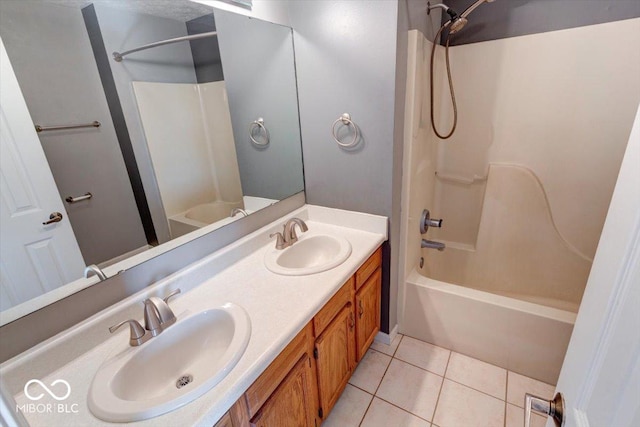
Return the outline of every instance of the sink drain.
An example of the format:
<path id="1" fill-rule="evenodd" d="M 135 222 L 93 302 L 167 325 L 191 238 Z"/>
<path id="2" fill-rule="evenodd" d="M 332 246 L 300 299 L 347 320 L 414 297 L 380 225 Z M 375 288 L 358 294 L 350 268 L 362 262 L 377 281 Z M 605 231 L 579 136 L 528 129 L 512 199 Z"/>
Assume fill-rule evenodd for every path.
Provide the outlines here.
<path id="1" fill-rule="evenodd" d="M 187 385 L 193 381 L 193 376 L 189 374 L 180 377 L 176 382 L 176 387 L 179 389 Z"/>

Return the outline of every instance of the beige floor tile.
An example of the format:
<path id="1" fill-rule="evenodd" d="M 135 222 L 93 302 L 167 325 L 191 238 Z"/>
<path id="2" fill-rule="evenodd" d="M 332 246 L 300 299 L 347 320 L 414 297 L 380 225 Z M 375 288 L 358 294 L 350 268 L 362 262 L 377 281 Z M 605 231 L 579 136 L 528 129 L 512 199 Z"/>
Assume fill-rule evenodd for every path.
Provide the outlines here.
<path id="1" fill-rule="evenodd" d="M 371 348 L 378 351 L 388 355 L 393 356 L 397 349 L 403 337 L 401 334 L 397 334 L 393 341 L 392 341 L 390 345 L 384 344 L 380 342 L 376 341 L 372 342 Z"/>
<path id="2" fill-rule="evenodd" d="M 405 336 L 399 346 L 396 352 L 395 357 L 402 360 L 427 370 L 441 376 L 444 375 L 449 357 L 450 351 L 410 337 Z"/>
<path id="3" fill-rule="evenodd" d="M 349 381 L 349 383 L 374 395 L 391 360 L 391 356 L 369 349 L 358 365 L 355 371 Z"/>
<path id="4" fill-rule="evenodd" d="M 322 424 L 323 427 L 358 427 L 362 420 L 373 397 L 374 396 L 348 384 L 347 385 L 341 396 L 327 418 Z"/>
<path id="5" fill-rule="evenodd" d="M 413 427 L 429 427 L 430 423 L 377 398 L 374 398 L 360 427 L 388 427 L 392 426 Z"/>
<path id="6" fill-rule="evenodd" d="M 480 392 L 446 379 L 445 378 L 433 421 L 434 424 L 440 427 L 458 427 L 463 426 L 486 427 L 503 427 L 504 423 L 505 407 L 505 402 Z"/>
<path id="7" fill-rule="evenodd" d="M 524 409 L 511 404 L 507 404 L 506 415 L 506 427 L 522 427 L 524 424 Z M 546 418 L 542 416 L 536 414 L 532 414 L 531 427 L 545 427 L 546 423 Z"/>
<path id="8" fill-rule="evenodd" d="M 507 393 L 507 402 L 520 407 L 524 407 L 524 398 L 526 392 L 546 399 L 552 399 L 554 395 L 555 386 L 547 384 L 519 374 L 510 371 L 508 372 Z"/>
<path id="9" fill-rule="evenodd" d="M 432 419 L 435 407 L 442 382 L 442 377 L 436 375 L 396 359 L 393 359 L 390 364 L 376 395 L 377 396 L 419 417 L 429 421 Z"/>
<path id="10" fill-rule="evenodd" d="M 458 353 L 452 352 L 447 368 L 445 377 L 474 389 L 488 394 L 504 401 L 506 397 L 506 390 L 507 370 Z"/>

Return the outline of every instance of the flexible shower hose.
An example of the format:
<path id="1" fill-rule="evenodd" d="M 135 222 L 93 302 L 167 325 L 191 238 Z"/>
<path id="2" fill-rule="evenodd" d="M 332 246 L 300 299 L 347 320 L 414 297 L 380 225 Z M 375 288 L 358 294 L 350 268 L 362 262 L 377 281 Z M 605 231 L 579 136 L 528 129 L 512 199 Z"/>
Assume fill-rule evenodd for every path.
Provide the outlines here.
<path id="1" fill-rule="evenodd" d="M 430 77 L 430 105 L 431 125 L 436 135 L 441 139 L 447 139 L 453 135 L 457 125 L 457 107 L 455 98 L 454 89 L 450 68 L 449 55 L 449 46 L 450 34 L 447 35 L 445 46 L 446 68 L 454 115 L 452 129 L 445 135 L 441 134 L 437 129 L 435 125 L 434 116 L 434 60 L 436 44 L 443 30 L 448 25 L 446 24 L 441 26 L 437 33 L 432 46 L 431 56 Z"/>

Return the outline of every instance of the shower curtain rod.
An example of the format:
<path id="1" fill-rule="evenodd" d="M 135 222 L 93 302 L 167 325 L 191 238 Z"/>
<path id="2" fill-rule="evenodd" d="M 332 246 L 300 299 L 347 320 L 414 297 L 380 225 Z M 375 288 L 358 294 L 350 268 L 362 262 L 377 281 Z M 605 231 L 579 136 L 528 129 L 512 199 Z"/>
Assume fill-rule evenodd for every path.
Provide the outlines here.
<path id="1" fill-rule="evenodd" d="M 121 52 L 113 52 L 113 57 L 116 62 L 121 62 L 126 55 L 151 48 L 184 41 L 188 41 L 217 36 L 217 31 L 211 31 L 213 32 L 208 32 L 186 36 L 169 39 L 147 44 L 127 51 Z"/>

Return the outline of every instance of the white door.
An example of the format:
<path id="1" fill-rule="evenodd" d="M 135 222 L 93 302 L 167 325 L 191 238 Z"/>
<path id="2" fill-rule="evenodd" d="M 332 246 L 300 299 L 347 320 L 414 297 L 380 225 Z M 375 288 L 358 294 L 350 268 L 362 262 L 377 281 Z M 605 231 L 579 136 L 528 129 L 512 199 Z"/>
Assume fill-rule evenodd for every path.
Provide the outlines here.
<path id="1" fill-rule="evenodd" d="M 0 311 L 50 291 L 83 276 L 84 262 L 52 175 L 3 43 L 0 38 L 0 243 Z M 55 211 L 63 216 L 62 221 L 43 225 Z"/>
<path id="2" fill-rule="evenodd" d="M 636 117 L 602 234 L 556 389 L 565 396 L 565 427 L 635 427 L 640 426 L 640 108 Z"/>

